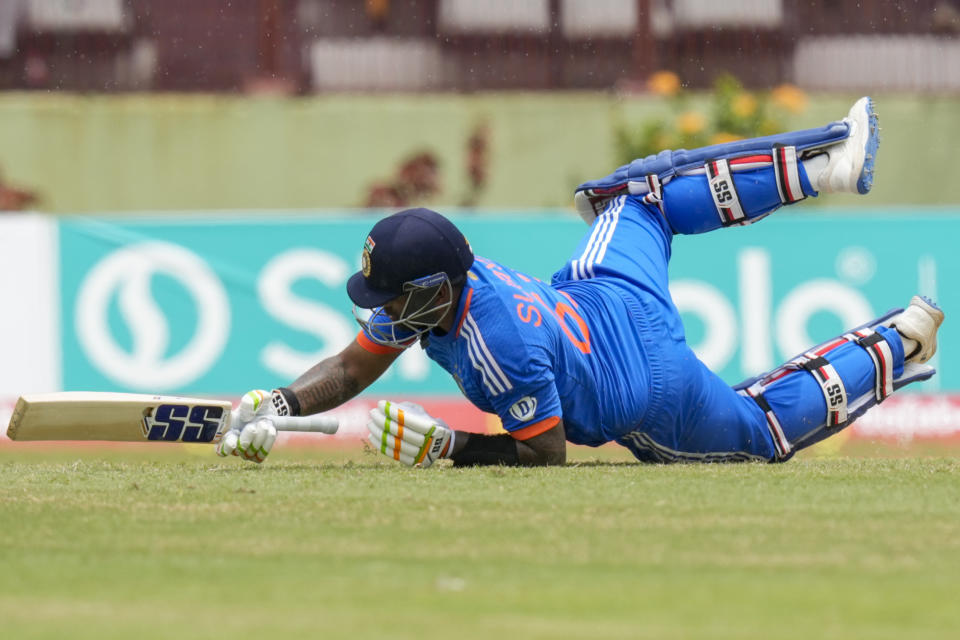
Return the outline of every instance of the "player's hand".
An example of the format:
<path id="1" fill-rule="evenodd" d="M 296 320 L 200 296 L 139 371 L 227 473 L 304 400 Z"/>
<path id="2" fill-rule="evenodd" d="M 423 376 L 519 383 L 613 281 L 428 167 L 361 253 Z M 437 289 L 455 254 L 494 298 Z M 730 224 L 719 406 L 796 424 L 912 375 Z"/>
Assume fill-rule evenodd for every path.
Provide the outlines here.
<path id="1" fill-rule="evenodd" d="M 268 417 L 279 415 L 272 396 L 280 392 L 275 391 L 271 393 L 263 390 L 253 390 L 243 396 L 237 408 L 232 411 L 230 430 L 224 434 L 216 447 L 216 454 L 223 457 L 233 455 L 261 464 L 270 452 L 277 436 L 277 430 Z"/>
<path id="2" fill-rule="evenodd" d="M 370 419 L 367 424 L 369 434 L 368 439 L 372 446 L 382 453 L 409 466 L 418 465 L 425 468 L 431 466 L 435 460 L 449 457 L 453 450 L 456 433 L 441 420 L 430 416 L 418 405 L 408 402 L 396 403 L 380 400 L 376 409 L 370 410 Z"/>

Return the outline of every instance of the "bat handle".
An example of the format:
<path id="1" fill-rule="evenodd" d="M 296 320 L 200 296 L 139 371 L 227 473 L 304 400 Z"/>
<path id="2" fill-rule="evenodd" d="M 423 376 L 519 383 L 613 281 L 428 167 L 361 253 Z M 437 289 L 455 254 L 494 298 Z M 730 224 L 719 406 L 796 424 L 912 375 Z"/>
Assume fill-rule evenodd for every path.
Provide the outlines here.
<path id="1" fill-rule="evenodd" d="M 278 431 L 297 432 L 313 432 L 329 434 L 333 434 L 337 432 L 339 427 L 339 420 L 331 416 L 317 414 L 306 416 L 269 416 L 269 419 Z"/>

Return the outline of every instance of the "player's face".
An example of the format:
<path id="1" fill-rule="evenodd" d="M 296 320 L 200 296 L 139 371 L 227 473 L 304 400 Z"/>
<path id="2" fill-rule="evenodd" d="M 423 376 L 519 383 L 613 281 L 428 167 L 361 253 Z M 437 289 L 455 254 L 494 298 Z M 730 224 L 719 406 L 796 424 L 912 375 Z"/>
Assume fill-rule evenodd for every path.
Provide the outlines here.
<path id="1" fill-rule="evenodd" d="M 395 322 L 401 318 L 405 307 L 409 298 L 410 294 L 408 293 L 397 297 L 389 301 L 383 305 L 384 312 Z"/>
<path id="2" fill-rule="evenodd" d="M 421 335 L 441 325 L 445 319 L 451 318 L 452 300 L 453 292 L 451 284 L 444 274 L 442 278 L 433 277 L 434 282 L 429 282 L 425 285 L 418 283 L 408 283 L 407 292 L 383 304 L 380 308 L 373 310 L 373 315 L 369 317 L 358 313 L 358 308 L 354 306 L 354 314 L 357 320 L 367 331 L 372 340 L 381 344 L 393 346 L 408 346 L 411 339 Z M 369 318 L 379 318 L 374 324 L 370 324 Z M 449 329 L 445 326 L 440 326 L 444 331 Z"/>
<path id="3" fill-rule="evenodd" d="M 448 311 L 450 296 L 449 287 L 439 287 L 435 290 L 428 292 L 417 291 L 403 294 L 389 301 L 382 306 L 384 311 L 395 323 L 413 315 L 420 322 L 427 322 L 431 324 L 436 324 L 440 322 Z M 412 331 L 416 331 L 418 327 L 401 322 L 401 326 Z"/>

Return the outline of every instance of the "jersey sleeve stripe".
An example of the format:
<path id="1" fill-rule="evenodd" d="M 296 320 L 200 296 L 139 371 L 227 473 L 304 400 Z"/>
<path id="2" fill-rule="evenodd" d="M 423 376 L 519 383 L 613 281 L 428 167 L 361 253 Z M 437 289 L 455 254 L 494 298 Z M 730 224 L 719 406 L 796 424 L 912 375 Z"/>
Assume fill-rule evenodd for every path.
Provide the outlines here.
<path id="1" fill-rule="evenodd" d="M 557 425 L 560 421 L 560 416 L 552 416 L 545 419 L 517 430 L 508 432 L 515 439 L 523 441 L 544 433 Z"/>
<path id="2" fill-rule="evenodd" d="M 572 265 L 576 279 L 585 279 L 586 275 L 583 266 L 586 262 L 595 242 L 606 222 L 606 218 L 601 214 L 597 219 L 592 230 L 586 246 L 579 259 L 573 261 Z M 607 206 L 608 209 L 615 201 Z"/>
<path id="3" fill-rule="evenodd" d="M 598 248 L 595 258 L 591 261 L 590 268 L 591 276 L 594 276 L 593 268 L 596 263 L 602 262 L 610 242 L 611 241 L 618 223 L 620 214 L 627 198 L 624 195 L 619 201 L 617 206 L 610 211 L 611 222 L 602 243 Z"/>
<path id="4" fill-rule="evenodd" d="M 484 384 L 492 395 L 496 396 L 504 392 L 508 389 L 501 380 L 497 378 L 494 372 L 486 358 L 483 351 L 478 347 L 477 332 L 475 332 L 474 326 L 468 319 L 463 328 L 463 335 L 465 336 L 467 344 L 467 353 L 473 367 L 480 372 Z M 482 335 L 479 341 L 482 342 Z"/>
<path id="5" fill-rule="evenodd" d="M 503 372 L 487 346 L 480 330 L 472 314 L 467 314 L 465 325 L 469 326 L 473 335 L 473 342 L 478 354 L 489 369 L 492 377 L 496 379 L 505 391 L 512 389 L 513 385 Z"/>
<path id="6" fill-rule="evenodd" d="M 376 354 L 390 354 L 402 352 L 404 350 L 385 345 L 382 345 L 372 341 L 363 331 L 360 331 L 357 336 L 356 340 L 358 344 L 368 352 Z"/>
<path id="7" fill-rule="evenodd" d="M 463 334 L 466 339 L 467 350 L 467 354 L 473 368 L 480 372 L 484 384 L 493 395 L 498 395 L 502 392 L 502 388 L 495 386 L 481 360 L 476 352 L 475 346 L 473 342 L 473 334 L 472 329 L 468 326 L 463 327 Z"/>
<path id="8" fill-rule="evenodd" d="M 595 238 L 591 238 L 592 243 L 585 253 L 587 258 L 582 262 L 581 269 L 584 278 L 594 277 L 593 269 L 599 249 L 605 241 L 613 221 L 613 216 L 612 211 L 615 211 L 618 201 L 615 201 L 613 207 L 604 212 L 601 217 L 600 232 Z"/>
<path id="9" fill-rule="evenodd" d="M 583 279 L 595 277 L 594 267 L 596 263 L 601 262 L 618 223 L 620 213 L 626 203 L 626 196 L 621 196 L 611 201 L 607 208 L 599 217 L 592 231 L 586 247 L 578 260 L 573 261 L 574 274 L 576 279 Z"/>
<path id="10" fill-rule="evenodd" d="M 467 337 L 467 348 L 473 366 L 485 374 L 485 379 L 489 378 L 497 390 L 494 395 L 511 390 L 513 386 L 490 351 L 477 323 L 472 314 L 467 314 L 463 327 L 464 333 Z"/>

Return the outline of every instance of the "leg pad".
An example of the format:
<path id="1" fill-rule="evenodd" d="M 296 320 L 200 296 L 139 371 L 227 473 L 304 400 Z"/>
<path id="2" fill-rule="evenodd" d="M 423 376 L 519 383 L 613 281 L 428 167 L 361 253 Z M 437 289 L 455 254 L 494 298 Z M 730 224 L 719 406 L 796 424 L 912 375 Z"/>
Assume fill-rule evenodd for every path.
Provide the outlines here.
<path id="1" fill-rule="evenodd" d="M 896 364 L 893 350 L 885 337 L 875 329 L 903 310 L 894 309 L 882 316 L 818 346 L 794 358 L 772 371 L 746 381 L 735 387 L 738 392 L 753 399 L 765 414 L 767 425 L 776 448 L 778 460 L 784 460 L 797 450 L 810 445 L 851 424 L 869 408 L 881 402 L 895 390 L 913 382 L 929 379 L 936 371 L 930 366 L 907 362 L 899 375 L 895 375 Z M 819 385 L 825 401 L 827 410 L 822 422 L 811 429 L 803 425 L 784 425 L 764 396 L 769 387 L 787 375 L 795 375 L 801 371 L 809 373 Z M 874 383 L 871 390 L 856 397 L 848 397 L 846 386 L 830 361 L 830 352 L 847 343 L 855 343 L 870 356 L 874 371 Z"/>
<path id="2" fill-rule="evenodd" d="M 654 192 L 654 187 L 649 184 L 649 177 L 656 177 L 656 190 L 676 175 L 707 170 L 709 175 L 711 165 L 723 161 L 727 168 L 749 169 L 759 159 L 768 164 L 773 162 L 777 176 L 781 202 L 789 204 L 805 198 L 799 176 L 799 162 L 803 155 L 837 143 L 847 138 L 850 128 L 848 122 L 838 121 L 822 127 L 714 145 L 691 150 L 668 150 L 636 160 L 620 167 L 606 177 L 581 184 L 575 189 L 575 203 L 579 214 L 590 224 L 602 210 L 609 199 L 621 195 L 644 195 Z M 726 199 L 716 204 L 724 225 L 749 223 L 742 217 L 737 217 L 735 209 L 732 213 Z M 728 213 L 733 214 L 733 222 L 724 216 Z M 711 190 L 715 183 L 711 174 Z"/>

